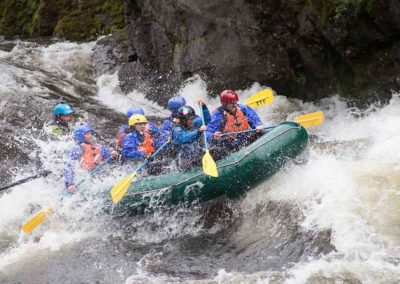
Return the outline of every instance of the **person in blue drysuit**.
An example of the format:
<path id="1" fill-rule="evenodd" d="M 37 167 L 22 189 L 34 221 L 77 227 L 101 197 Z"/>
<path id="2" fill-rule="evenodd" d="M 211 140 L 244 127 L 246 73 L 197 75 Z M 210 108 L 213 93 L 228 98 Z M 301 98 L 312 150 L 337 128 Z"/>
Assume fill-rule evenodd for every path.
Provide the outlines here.
<path id="1" fill-rule="evenodd" d="M 127 124 L 122 124 L 117 132 L 117 147 L 121 147 L 121 144 L 122 140 L 126 135 L 129 131 L 129 125 Z M 132 115 L 137 114 L 145 115 L 144 111 L 142 108 L 138 107 L 132 107 L 127 110 L 126 116 L 128 120 Z"/>
<path id="2" fill-rule="evenodd" d="M 96 168 L 99 165 L 110 157 L 115 158 L 118 156 L 117 152 L 104 147 L 100 145 L 94 143 L 93 134 L 93 128 L 88 124 L 84 124 L 76 127 L 73 132 L 73 137 L 76 143 L 69 153 L 69 159 L 65 165 L 64 170 L 64 180 L 66 189 L 69 193 L 73 193 L 77 190 L 75 182 L 75 167 L 78 162 L 82 168 L 89 172 Z"/>
<path id="3" fill-rule="evenodd" d="M 171 112 L 171 114 L 163 123 L 161 127 L 161 130 L 169 137 L 173 136 L 172 135 L 173 128 L 175 127 L 178 120 L 178 111 L 181 107 L 186 105 L 186 101 L 183 97 L 179 96 L 171 97 L 168 101 L 168 108 Z M 164 159 L 175 160 L 177 156 L 176 147 L 171 143 L 170 143 L 163 152 Z"/>
<path id="4" fill-rule="evenodd" d="M 186 105 L 186 101 L 183 97 L 179 96 L 175 96 L 177 97 L 173 97 L 168 100 L 168 108 L 171 112 L 171 113 L 170 117 L 165 120 L 161 128 L 162 131 L 166 132 L 169 137 L 171 137 L 173 128 L 176 126 L 176 122 L 178 117 L 178 110 L 182 107 Z"/>
<path id="5" fill-rule="evenodd" d="M 123 126 L 122 124 L 117 133 L 117 149 L 120 150 L 122 149 L 122 141 L 125 136 L 132 131 L 132 127 L 131 129 L 128 124 L 124 124 Z M 128 109 L 126 116 L 129 122 L 129 119 L 132 115 L 139 114 L 144 116 L 145 114 L 144 110 L 142 108 L 138 107 L 133 107 Z M 154 123 L 150 122 L 148 122 L 150 128 L 153 129 L 158 128 Z"/>
<path id="6" fill-rule="evenodd" d="M 203 125 L 201 117 L 196 115 L 194 109 L 189 106 L 183 106 L 178 111 L 178 117 L 177 125 L 173 128 L 172 135 L 172 142 L 175 147 L 178 154 L 176 160 L 178 169 L 182 171 L 186 171 L 198 166 L 201 164 L 201 159 L 203 155 L 203 145 L 201 137 L 203 132 L 207 129 L 207 125 Z M 206 105 L 200 100 L 199 100 L 204 116 L 205 124 L 209 123 L 211 119 L 210 113 Z"/>
<path id="7" fill-rule="evenodd" d="M 133 160 L 139 161 L 144 159 L 148 157 L 164 143 L 166 142 L 168 138 L 159 128 L 152 124 L 149 124 L 147 118 L 140 114 L 136 114 L 131 116 L 129 120 L 129 126 L 130 132 L 123 138 L 121 143 L 122 147 L 122 156 L 124 161 Z"/>
<path id="8" fill-rule="evenodd" d="M 256 112 L 250 107 L 238 103 L 238 96 L 236 92 L 231 90 L 224 90 L 220 95 L 221 106 L 216 109 L 212 116 L 211 121 L 208 125 L 206 133 L 207 139 L 210 143 L 210 152 L 215 154 L 218 159 L 222 158 L 228 154 L 238 151 L 242 147 L 254 142 L 264 130 L 263 124 Z M 250 129 L 256 129 L 256 133 L 246 133 L 223 136 L 221 134 L 246 130 Z"/>
<path id="9" fill-rule="evenodd" d="M 155 159 L 157 159 L 157 161 L 151 158 L 151 155 L 165 143 L 167 142 L 168 138 L 166 134 L 153 124 L 150 124 L 145 116 L 136 113 L 135 115 L 131 116 L 128 123 L 130 131 L 122 140 L 121 144 L 122 146 L 122 159 L 124 163 L 142 161 L 147 158 L 150 159 L 147 169 L 148 174 L 155 175 L 161 173 L 163 166 L 165 166 L 165 159 L 163 162 L 163 152 L 165 147 Z"/>

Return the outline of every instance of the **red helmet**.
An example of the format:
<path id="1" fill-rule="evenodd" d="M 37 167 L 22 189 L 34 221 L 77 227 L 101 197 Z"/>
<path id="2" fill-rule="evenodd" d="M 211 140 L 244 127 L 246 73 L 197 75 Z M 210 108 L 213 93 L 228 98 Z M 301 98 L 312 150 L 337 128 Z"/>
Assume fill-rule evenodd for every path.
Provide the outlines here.
<path id="1" fill-rule="evenodd" d="M 238 101 L 238 96 L 236 92 L 231 90 L 225 90 L 220 94 L 220 98 L 221 104 L 228 104 L 232 103 L 236 104 Z"/>

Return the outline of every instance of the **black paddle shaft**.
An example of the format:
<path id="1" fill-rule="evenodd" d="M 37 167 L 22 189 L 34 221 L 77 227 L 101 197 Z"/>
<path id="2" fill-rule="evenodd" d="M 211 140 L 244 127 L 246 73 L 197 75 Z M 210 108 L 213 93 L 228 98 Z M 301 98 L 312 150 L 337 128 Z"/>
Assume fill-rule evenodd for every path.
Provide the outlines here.
<path id="1" fill-rule="evenodd" d="M 0 191 L 5 190 L 7 189 L 15 186 L 26 182 L 31 180 L 34 179 L 41 177 L 45 177 L 51 173 L 51 171 L 44 171 L 42 172 L 37 174 L 33 176 L 27 177 L 25 178 L 10 184 L 0 188 Z"/>

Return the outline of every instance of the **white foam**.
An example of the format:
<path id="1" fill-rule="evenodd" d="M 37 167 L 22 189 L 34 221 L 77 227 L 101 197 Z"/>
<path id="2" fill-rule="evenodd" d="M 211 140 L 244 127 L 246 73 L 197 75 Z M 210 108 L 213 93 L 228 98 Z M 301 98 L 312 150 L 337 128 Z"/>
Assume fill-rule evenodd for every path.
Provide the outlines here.
<path id="1" fill-rule="evenodd" d="M 154 102 L 149 101 L 145 98 L 144 94 L 137 91 L 133 91 L 127 94 L 123 94 L 119 86 L 119 82 L 118 78 L 117 73 L 111 75 L 107 74 L 99 76 L 97 79 L 98 94 L 96 98 L 103 104 L 125 115 L 128 109 L 132 107 L 142 107 L 146 115 L 159 116 L 167 117 L 169 114 L 169 112 Z"/>

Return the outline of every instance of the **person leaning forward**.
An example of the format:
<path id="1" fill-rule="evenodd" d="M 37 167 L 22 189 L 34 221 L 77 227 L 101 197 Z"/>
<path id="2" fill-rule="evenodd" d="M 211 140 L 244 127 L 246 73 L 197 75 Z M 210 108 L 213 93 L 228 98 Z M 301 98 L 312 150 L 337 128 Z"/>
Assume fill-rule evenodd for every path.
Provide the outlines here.
<path id="1" fill-rule="evenodd" d="M 178 117 L 177 124 L 174 128 L 172 134 L 172 142 L 178 153 L 176 160 L 179 170 L 186 171 L 200 165 L 203 154 L 201 139 L 202 135 L 201 134 L 207 129 L 207 125 L 202 125 L 202 118 L 196 115 L 194 109 L 189 106 L 183 106 L 178 111 Z M 206 105 L 199 99 L 199 104 L 201 105 L 203 114 L 204 114 L 205 124 L 207 124 L 211 119 L 209 111 Z"/>
<path id="2" fill-rule="evenodd" d="M 95 143 L 93 137 L 93 128 L 88 124 L 84 124 L 74 128 L 73 137 L 76 143 L 71 150 L 69 155 L 69 159 L 65 165 L 64 170 L 64 178 L 66 190 L 70 193 L 74 193 L 77 189 L 75 183 L 75 163 L 78 162 L 83 169 L 89 172 L 99 165 L 104 161 L 110 157 L 113 158 L 117 158 L 118 154 L 116 151 L 107 148 L 102 146 Z"/>
<path id="3" fill-rule="evenodd" d="M 164 122 L 161 128 L 163 132 L 166 132 L 171 138 L 173 129 L 176 125 L 176 124 L 178 117 L 178 110 L 182 107 L 186 105 L 186 101 L 183 97 L 179 96 L 171 97 L 168 101 L 168 108 L 171 112 L 171 115 Z"/>

